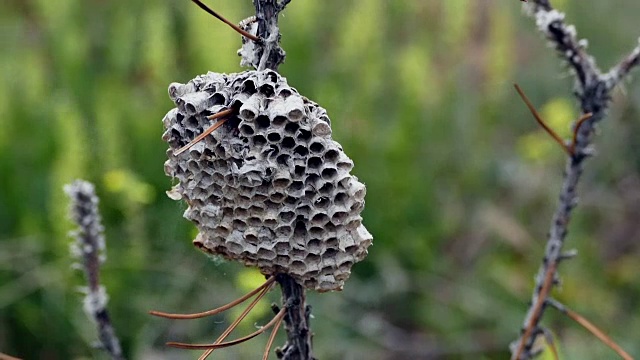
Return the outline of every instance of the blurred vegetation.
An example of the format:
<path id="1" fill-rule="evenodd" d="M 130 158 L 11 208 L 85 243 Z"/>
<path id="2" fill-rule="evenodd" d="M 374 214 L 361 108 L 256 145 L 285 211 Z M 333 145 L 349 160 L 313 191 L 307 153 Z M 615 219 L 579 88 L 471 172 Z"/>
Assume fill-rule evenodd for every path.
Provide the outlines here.
<path id="1" fill-rule="evenodd" d="M 294 0 L 281 18 L 282 41 L 288 56 L 280 70 L 299 91 L 326 107 L 334 123 L 334 136 L 355 161 L 355 174 L 369 186 L 364 221 L 375 238 L 374 245 L 341 293 L 311 294 L 315 351 L 320 359 L 507 359 L 507 346 L 519 331 L 539 263 L 562 176 L 563 154 L 538 128 L 511 86 L 518 81 L 554 128 L 563 134 L 578 111 L 571 94 L 572 78 L 521 11 L 520 1 L 464 0 L 428 1 L 334 0 L 326 1 Z M 111 313 L 129 359 L 196 358 L 198 352 L 176 351 L 163 346 L 166 340 L 209 342 L 228 324 L 229 317 L 183 322 L 151 318 L 147 310 L 197 311 L 221 305 L 254 286 L 259 277 L 255 270 L 205 257 L 191 246 L 195 228 L 180 216 L 186 207 L 164 196 L 172 181 L 162 173 L 167 145 L 161 141 L 163 115 L 173 106 L 165 90 L 172 81 L 184 82 L 205 71 L 239 72 L 239 36 L 186 0 L 60 0 L 8 0 L 0 15 L 0 351 L 27 359 L 60 359 L 105 358 L 91 346 L 97 335 L 82 311 L 77 287 L 83 285 L 81 274 L 71 269 L 66 201 L 61 187 L 78 177 L 96 182 L 107 232 L 108 259 L 103 269 L 103 281 L 109 289 Z M 582 197 L 568 236 L 568 247 L 579 249 L 580 257 L 561 266 L 563 287 L 555 296 L 597 324 L 633 354 L 640 355 L 640 283 L 637 275 L 640 271 L 640 83 L 630 81 L 625 91 L 617 91 L 597 143 L 600 155 L 589 162 L 580 191 Z M 612 66 L 637 43 L 639 1 L 554 0 L 590 43 L 590 50 L 604 69 Z M 614 359 L 613 353 L 568 319 L 549 311 L 543 322 L 557 335 L 563 359 Z M 209 2 L 216 10 L 237 22 L 253 13 L 249 0 Z M 258 358 L 267 336 L 237 348 L 220 350 L 219 358 Z M 246 333 L 269 318 L 267 302 L 238 332 Z"/>

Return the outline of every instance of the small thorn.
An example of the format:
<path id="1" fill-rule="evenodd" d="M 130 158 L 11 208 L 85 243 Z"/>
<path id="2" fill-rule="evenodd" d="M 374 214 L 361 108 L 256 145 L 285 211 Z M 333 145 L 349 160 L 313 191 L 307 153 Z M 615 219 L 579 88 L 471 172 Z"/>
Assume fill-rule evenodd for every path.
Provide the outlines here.
<path id="1" fill-rule="evenodd" d="M 586 157 L 591 157 L 596 155 L 597 153 L 596 147 L 591 144 L 581 150 L 582 155 Z"/>
<path id="2" fill-rule="evenodd" d="M 577 256 L 578 255 L 578 251 L 575 249 L 571 249 L 573 250 L 569 250 L 563 253 L 558 257 L 558 262 L 571 259 Z"/>
<path id="3" fill-rule="evenodd" d="M 215 17 L 219 20 L 223 22 L 232 28 L 243 36 L 261 44 L 262 40 L 254 35 L 247 32 L 220 15 L 199 0 L 190 0 L 193 2 L 206 12 Z"/>
<path id="4" fill-rule="evenodd" d="M 515 89 L 521 97 L 540 126 L 559 144 L 568 155 L 573 156 L 573 154 L 569 146 L 567 146 L 561 137 L 552 129 L 546 124 L 531 102 L 526 96 L 523 91 L 518 84 L 514 84 Z"/>

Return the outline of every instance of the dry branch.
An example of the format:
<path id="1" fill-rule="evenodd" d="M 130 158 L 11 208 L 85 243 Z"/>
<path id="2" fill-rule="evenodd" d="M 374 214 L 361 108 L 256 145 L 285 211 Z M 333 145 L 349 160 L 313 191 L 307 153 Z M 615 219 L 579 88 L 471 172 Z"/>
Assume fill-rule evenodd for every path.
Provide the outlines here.
<path id="1" fill-rule="evenodd" d="M 539 324 L 547 305 L 548 296 L 558 279 L 556 270 L 559 263 L 568 257 L 562 252 L 573 208 L 577 205 L 577 186 L 584 168 L 584 160 L 593 154 L 592 141 L 596 124 L 605 117 L 613 88 L 628 75 L 631 70 L 638 65 L 640 54 L 640 45 L 633 50 L 621 63 L 604 74 L 598 69 L 595 59 L 586 52 L 586 41 L 578 40 L 574 26 L 566 24 L 564 14 L 554 9 L 548 0 L 535 0 L 523 5 L 535 19 L 538 28 L 550 42 L 562 59 L 566 61 L 576 78 L 574 92 L 579 102 L 583 114 L 592 113 L 591 117 L 580 121 L 574 125 L 575 132 L 572 152 L 568 154 L 562 187 L 560 192 L 559 199 L 550 228 L 544 257 L 535 279 L 535 285 L 529 309 L 525 318 L 520 338 L 515 343 L 512 359 L 519 360 L 529 359 L 533 357 L 532 349 L 536 335 L 541 331 Z"/>
<path id="2" fill-rule="evenodd" d="M 71 184 L 67 185 L 63 188 L 71 200 L 70 218 L 78 225 L 78 229 L 71 233 L 76 240 L 71 246 L 72 252 L 80 261 L 80 268 L 84 271 L 88 286 L 82 290 L 86 293 L 84 301 L 84 309 L 87 314 L 97 325 L 99 338 L 103 349 L 115 360 L 124 359 L 118 338 L 113 327 L 106 307 L 108 299 L 105 288 L 100 283 L 99 268 L 104 259 L 105 241 L 98 206 L 99 200 L 95 193 L 93 184 L 81 180 L 77 180 Z"/>
<path id="3" fill-rule="evenodd" d="M 305 289 L 291 277 L 285 274 L 278 274 L 276 279 L 282 290 L 282 305 L 287 308 L 284 318 L 287 341 L 283 347 L 276 350 L 278 358 L 286 360 L 313 360 L 311 338 L 312 334 L 309 325 L 310 307 L 305 304 Z M 280 64 L 284 63 L 285 53 L 280 46 L 280 35 L 278 25 L 278 15 L 291 0 L 283 0 L 279 2 L 275 0 L 253 0 L 256 11 L 257 27 L 257 36 L 264 41 L 260 44 L 253 44 L 249 49 L 253 51 L 253 56 L 247 56 L 247 47 L 243 46 L 241 53 L 243 57 L 243 63 L 249 63 L 258 70 L 270 69 L 277 71 Z"/>

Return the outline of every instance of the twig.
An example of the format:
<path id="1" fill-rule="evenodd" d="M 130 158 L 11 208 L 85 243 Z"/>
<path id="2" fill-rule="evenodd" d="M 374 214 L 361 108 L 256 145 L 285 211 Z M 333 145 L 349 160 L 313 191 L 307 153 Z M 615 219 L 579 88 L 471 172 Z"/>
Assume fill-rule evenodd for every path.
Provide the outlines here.
<path id="1" fill-rule="evenodd" d="M 599 339 L 599 340 L 612 349 L 625 360 L 633 360 L 633 358 L 608 336 L 602 331 L 593 324 L 583 317 L 577 313 L 571 310 L 562 304 L 557 301 L 553 299 L 549 298 L 547 301 L 547 303 L 555 308 L 575 321 L 586 329 Z"/>
<path id="2" fill-rule="evenodd" d="M 554 280 L 549 287 L 544 285 L 551 279 L 555 280 L 557 276 L 556 272 L 558 263 L 564 258 L 562 250 L 567 233 L 572 211 L 577 203 L 576 189 L 584 167 L 584 160 L 593 153 L 591 144 L 596 124 L 605 117 L 611 91 L 638 63 L 640 49 L 636 48 L 623 62 L 608 73 L 603 75 L 598 68 L 595 61 L 586 51 L 586 42 L 577 40 L 575 29 L 572 25 L 567 25 L 564 20 L 565 15 L 553 8 L 548 0 L 534 0 L 523 6 L 528 7 L 540 31 L 547 37 L 562 59 L 566 61 L 576 75 L 575 92 L 583 114 L 593 114 L 589 119 L 583 119 L 574 125 L 575 131 L 571 152 L 567 159 L 564 178 L 557 207 L 551 224 L 543 261 L 536 276 L 534 290 L 532 294 L 530 307 L 525 318 L 521 337 L 517 340 L 512 359 L 523 360 L 532 358 L 531 350 L 534 339 L 532 335 L 538 328 L 546 307 L 540 305 L 545 303 L 555 282 Z"/>
<path id="3" fill-rule="evenodd" d="M 261 39 L 249 33 L 240 27 L 231 22 L 207 6 L 199 0 L 190 0 L 193 2 L 203 10 L 229 26 L 237 32 L 247 38 L 251 39 L 252 41 L 259 42 L 261 41 Z"/>
<path id="4" fill-rule="evenodd" d="M 280 359 L 289 360 L 309 360 L 314 359 L 312 352 L 312 335 L 309 323 L 311 310 L 310 306 L 305 306 L 305 289 L 300 285 L 291 277 L 285 274 L 280 274 L 276 276 L 276 281 L 280 284 L 282 292 L 282 303 L 287 305 L 287 311 L 284 319 L 287 338 L 286 344 L 278 351 Z"/>
<path id="5" fill-rule="evenodd" d="M 93 184 L 81 180 L 77 180 L 71 184 L 65 186 L 64 190 L 71 199 L 71 206 L 70 217 L 78 225 L 78 229 L 71 234 L 76 238 L 71 247 L 72 254 L 81 261 L 81 267 L 85 274 L 88 284 L 84 301 L 84 309 L 88 316 L 94 320 L 97 325 L 100 342 L 104 350 L 108 352 L 112 359 L 124 359 L 118 338 L 111 323 L 109 314 L 106 307 L 108 299 L 105 288 L 100 284 L 99 277 L 100 264 L 105 261 L 105 241 L 98 206 L 99 200 L 95 193 Z"/>
<path id="6" fill-rule="evenodd" d="M 279 3 L 275 0 L 253 0 L 254 6 L 256 10 L 256 21 L 248 24 L 247 30 L 263 40 L 259 43 L 252 43 L 243 40 L 243 46 L 238 53 L 242 58 L 241 65 L 246 66 L 250 66 L 260 71 L 270 69 L 277 71 L 279 65 L 283 63 L 286 55 L 280 44 L 280 34 L 278 26 L 278 18 L 279 12 L 283 10 L 290 1 L 283 1 Z"/>
<path id="7" fill-rule="evenodd" d="M 513 84 L 516 90 L 523 100 L 538 123 L 563 149 L 566 152 L 570 155 L 572 155 L 571 149 L 567 146 L 559 135 L 552 129 L 547 125 L 535 108 L 523 91 L 518 84 Z"/>
<path id="8" fill-rule="evenodd" d="M 280 359 L 289 360 L 309 360 L 314 359 L 312 353 L 311 331 L 309 325 L 310 307 L 305 305 L 305 289 L 287 274 L 277 274 L 276 279 L 281 288 L 282 294 L 282 303 L 286 305 L 286 314 L 284 318 L 287 341 L 282 348 L 276 350 Z M 253 0 L 256 11 L 257 26 L 256 35 L 265 41 L 260 45 L 245 43 L 239 52 L 243 58 L 241 64 L 251 65 L 259 71 L 270 69 L 277 71 L 280 64 L 284 63 L 285 53 L 280 46 L 280 35 L 278 25 L 278 15 L 291 0 L 284 0 L 279 3 L 275 0 Z"/>

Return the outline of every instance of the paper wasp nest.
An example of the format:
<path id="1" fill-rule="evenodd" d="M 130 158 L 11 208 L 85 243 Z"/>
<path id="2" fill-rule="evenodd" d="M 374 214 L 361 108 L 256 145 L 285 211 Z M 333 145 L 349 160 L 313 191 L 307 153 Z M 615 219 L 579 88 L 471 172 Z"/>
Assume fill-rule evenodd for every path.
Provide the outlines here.
<path id="1" fill-rule="evenodd" d="M 349 276 L 352 265 L 365 257 L 373 238 L 362 224 L 361 212 L 364 206 L 365 186 L 350 174 L 353 164 L 343 151 L 341 145 L 331 139 L 330 120 L 322 107 L 302 96 L 273 70 L 226 74 L 210 73 L 199 76 L 185 84 L 172 83 L 168 92 L 177 107 L 168 112 L 163 121 L 166 131 L 162 137 L 170 146 L 164 172 L 180 181 L 169 194 L 174 199 L 184 198 L 189 206 L 183 216 L 198 225 L 199 233 L 194 243 L 204 251 L 242 262 L 248 266 L 257 266 L 264 274 L 287 273 L 307 288 L 323 291 L 340 290 Z M 233 115 L 219 128 L 185 152 L 176 156 L 174 152 L 188 143 L 216 122 L 206 117 L 233 108 Z"/>

